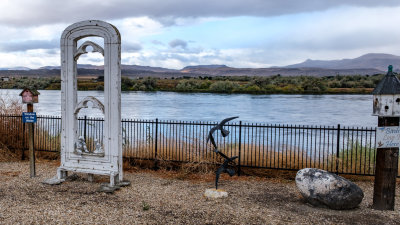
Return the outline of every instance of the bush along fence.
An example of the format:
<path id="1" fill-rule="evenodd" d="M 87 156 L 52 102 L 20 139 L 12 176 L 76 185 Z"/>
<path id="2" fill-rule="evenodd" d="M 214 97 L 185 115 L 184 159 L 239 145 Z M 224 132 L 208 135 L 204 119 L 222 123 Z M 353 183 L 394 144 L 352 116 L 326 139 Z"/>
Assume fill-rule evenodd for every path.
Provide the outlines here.
<path id="1" fill-rule="evenodd" d="M 225 139 L 218 133 L 216 140 L 221 151 L 229 156 L 239 156 L 237 163 L 239 175 L 241 169 L 245 167 L 287 170 L 297 170 L 308 167 L 319 168 L 339 174 L 366 175 L 374 175 L 376 151 L 375 140 L 375 128 L 363 128 L 332 126 L 275 125 L 252 123 L 244 123 L 240 121 L 235 123 L 229 123 L 224 127 L 231 132 Z M 174 121 L 122 119 L 123 151 L 124 157 L 143 160 L 154 160 L 155 164 L 165 162 L 202 163 L 222 163 L 212 150 L 210 143 L 205 143 L 209 130 L 218 122 L 192 122 Z M 61 117 L 43 116 L 38 116 L 35 126 L 35 138 L 34 145 L 36 151 L 60 152 Z M 27 149 L 27 134 L 20 115 L 0 115 L 0 141 L 10 149 L 15 150 Z M 89 151 L 94 151 L 96 141 L 102 142 L 103 119 L 83 117 L 79 119 L 79 125 L 80 135 L 85 138 Z"/>

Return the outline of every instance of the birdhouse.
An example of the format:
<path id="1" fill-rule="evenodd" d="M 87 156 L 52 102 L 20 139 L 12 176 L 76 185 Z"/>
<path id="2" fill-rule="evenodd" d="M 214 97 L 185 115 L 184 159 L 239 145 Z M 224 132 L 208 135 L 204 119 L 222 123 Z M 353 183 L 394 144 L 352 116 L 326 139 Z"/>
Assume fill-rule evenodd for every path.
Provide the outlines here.
<path id="1" fill-rule="evenodd" d="M 38 103 L 38 95 L 40 94 L 37 90 L 33 89 L 25 88 L 20 94 L 19 96 L 22 96 L 22 103 L 32 104 L 33 103 Z"/>
<path id="2" fill-rule="evenodd" d="M 400 82 L 393 72 L 393 66 L 389 65 L 387 74 L 378 84 L 372 93 L 373 95 L 373 115 L 377 116 L 388 117 L 400 117 Z"/>

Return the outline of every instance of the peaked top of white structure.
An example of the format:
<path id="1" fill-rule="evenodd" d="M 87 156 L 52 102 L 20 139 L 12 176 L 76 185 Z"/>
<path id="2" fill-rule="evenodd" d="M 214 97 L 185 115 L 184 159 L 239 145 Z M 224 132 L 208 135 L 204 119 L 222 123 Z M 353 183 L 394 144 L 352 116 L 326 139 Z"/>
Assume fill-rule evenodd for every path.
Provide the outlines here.
<path id="1" fill-rule="evenodd" d="M 74 39 L 74 33 L 79 33 L 79 39 L 86 37 L 92 36 L 96 36 L 103 37 L 106 44 L 107 43 L 111 43 L 120 44 L 121 42 L 121 38 L 119 30 L 114 26 L 113 25 L 103 21 L 97 20 L 85 20 L 87 21 L 83 21 L 75 23 L 67 27 L 63 32 L 61 36 L 61 43 L 62 41 L 71 38 L 71 35 Z M 111 36 L 109 36 L 105 37 L 103 32 L 101 32 L 101 30 L 105 30 L 107 34 L 111 34 Z"/>

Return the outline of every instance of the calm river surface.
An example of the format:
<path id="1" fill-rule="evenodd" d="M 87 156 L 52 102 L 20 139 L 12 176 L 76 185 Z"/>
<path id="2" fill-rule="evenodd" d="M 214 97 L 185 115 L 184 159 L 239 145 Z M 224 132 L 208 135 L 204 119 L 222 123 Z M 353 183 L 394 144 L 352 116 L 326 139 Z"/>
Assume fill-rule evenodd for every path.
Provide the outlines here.
<path id="1" fill-rule="evenodd" d="M 372 95 L 265 95 L 231 94 L 191 93 L 157 92 L 122 92 L 122 118 L 141 119 L 150 119 L 192 121 L 218 121 L 226 117 L 239 116 L 240 121 L 254 123 L 277 124 L 316 125 L 330 125 L 375 127 L 377 123 L 377 117 L 372 116 Z M 34 106 L 39 115 L 46 115 L 61 116 L 61 92 L 56 90 L 40 90 L 39 103 Z M 78 91 L 79 101 L 87 96 L 94 96 L 103 102 L 104 92 L 100 91 Z M 18 94 L 23 90 L 14 90 L 0 89 L 0 95 L 5 96 L 13 96 L 20 98 Z M 92 110 L 82 111 L 80 112 L 93 117 L 100 117 L 100 111 Z"/>

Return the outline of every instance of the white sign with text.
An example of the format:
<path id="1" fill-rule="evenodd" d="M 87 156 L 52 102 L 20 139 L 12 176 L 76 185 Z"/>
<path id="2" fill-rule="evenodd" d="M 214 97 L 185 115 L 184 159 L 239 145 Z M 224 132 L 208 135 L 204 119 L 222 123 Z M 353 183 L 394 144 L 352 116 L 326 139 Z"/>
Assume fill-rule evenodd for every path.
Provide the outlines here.
<path id="1" fill-rule="evenodd" d="M 376 130 L 376 138 L 377 148 L 393 148 L 400 147 L 400 127 L 398 126 L 393 126 L 391 127 L 377 127 Z"/>

